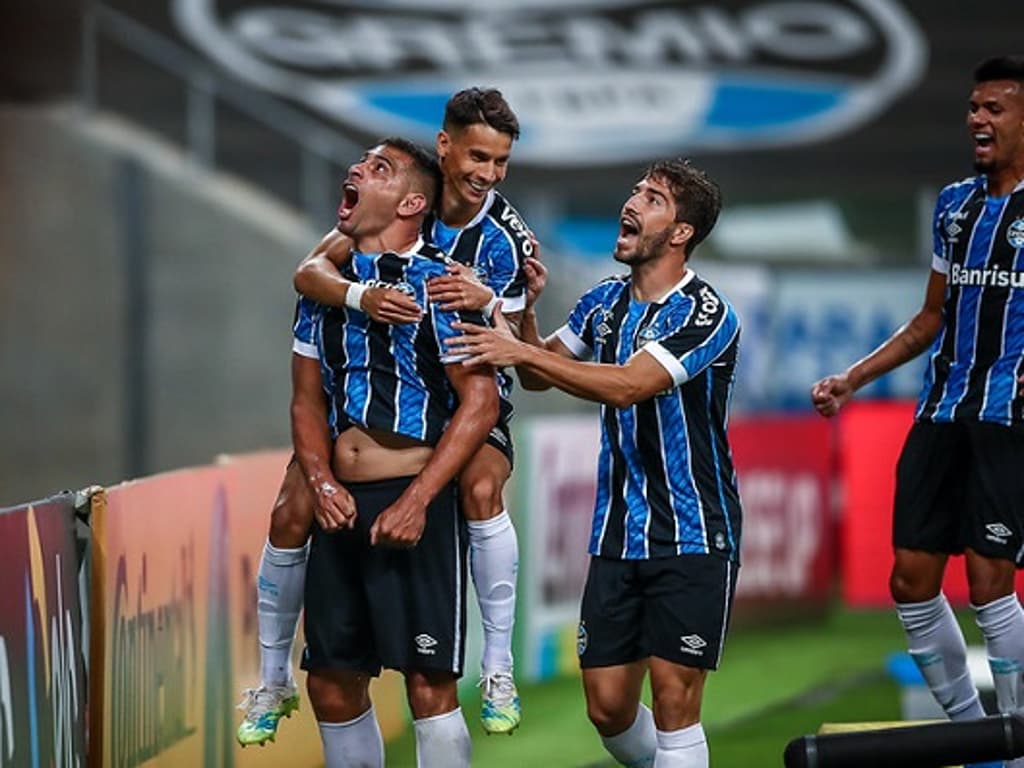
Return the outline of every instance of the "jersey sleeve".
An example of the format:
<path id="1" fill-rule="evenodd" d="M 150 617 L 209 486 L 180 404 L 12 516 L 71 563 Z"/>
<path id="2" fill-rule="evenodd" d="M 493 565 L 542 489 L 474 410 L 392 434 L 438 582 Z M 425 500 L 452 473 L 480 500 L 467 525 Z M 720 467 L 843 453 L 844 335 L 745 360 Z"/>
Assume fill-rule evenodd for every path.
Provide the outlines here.
<path id="1" fill-rule="evenodd" d="M 481 312 L 476 310 L 462 310 L 454 311 L 441 309 L 436 303 L 430 301 L 428 305 L 440 359 L 444 365 L 460 362 L 468 357 L 467 355 L 449 354 L 446 340 L 463 335 L 461 331 L 453 327 L 454 322 L 477 325 L 483 327 L 489 327 Z"/>
<path id="2" fill-rule="evenodd" d="M 568 349 L 575 358 L 583 360 L 590 359 L 594 353 L 594 334 L 610 314 L 609 309 L 606 304 L 608 282 L 603 282 L 592 288 L 579 299 L 570 314 L 566 323 L 556 331 L 555 335 Z"/>
<path id="3" fill-rule="evenodd" d="M 529 237 L 529 232 L 521 216 L 506 202 L 504 207 L 500 212 L 491 214 L 496 221 L 497 227 L 486 240 L 487 252 L 486 256 L 487 284 L 502 301 L 502 308 L 505 313 L 519 312 L 525 309 L 526 291 L 526 279 L 524 265 L 527 257 L 534 255 L 534 246 Z"/>
<path id="4" fill-rule="evenodd" d="M 292 351 L 301 356 L 316 359 L 320 358 L 317 343 L 317 329 L 319 322 L 320 310 L 319 305 L 307 298 L 300 296 L 296 303 L 293 327 L 293 338 Z"/>
<path id="5" fill-rule="evenodd" d="M 948 274 L 950 266 L 946 235 L 946 226 L 956 226 L 955 221 L 947 221 L 953 204 L 953 191 L 951 187 L 945 187 L 937 199 L 933 215 L 933 242 L 932 269 L 943 274 Z"/>
<path id="6" fill-rule="evenodd" d="M 739 319 L 733 308 L 709 287 L 703 286 L 695 296 L 690 297 L 689 305 L 681 308 L 673 322 L 668 325 L 660 336 L 644 344 L 638 351 L 649 353 L 670 375 L 677 386 L 683 384 L 720 359 L 733 343 L 740 331 Z"/>

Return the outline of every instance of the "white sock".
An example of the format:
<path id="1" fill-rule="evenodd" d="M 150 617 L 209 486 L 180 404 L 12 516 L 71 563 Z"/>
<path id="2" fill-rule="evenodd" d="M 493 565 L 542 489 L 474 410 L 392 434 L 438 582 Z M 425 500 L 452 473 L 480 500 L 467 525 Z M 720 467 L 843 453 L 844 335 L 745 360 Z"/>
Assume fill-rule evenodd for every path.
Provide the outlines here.
<path id="1" fill-rule="evenodd" d="M 321 736 L 325 761 L 325 768 L 384 768 L 384 749 L 383 740 L 372 704 L 369 710 L 352 720 L 340 723 L 318 723 Z"/>
<path id="2" fill-rule="evenodd" d="M 632 725 L 621 733 L 611 737 L 601 737 L 603 746 L 619 763 L 628 768 L 649 768 L 654 765 L 655 754 L 658 747 L 658 740 L 652 711 L 644 704 L 640 702 L 636 718 Z"/>
<path id="3" fill-rule="evenodd" d="M 471 764 L 471 739 L 460 708 L 441 715 L 413 720 L 416 742 L 417 768 L 468 768 Z"/>
<path id="4" fill-rule="evenodd" d="M 983 634 L 994 684 L 999 711 L 1003 713 L 1015 712 L 1024 704 L 1022 693 L 1022 663 L 1024 659 L 1024 613 L 1016 595 L 1010 594 L 981 606 L 972 605 L 976 615 L 976 621 Z"/>
<path id="5" fill-rule="evenodd" d="M 499 671 L 511 672 L 513 666 L 512 645 L 518 563 L 518 547 L 516 533 L 507 510 L 495 517 L 485 521 L 468 521 L 470 567 L 481 614 L 484 638 L 481 666 L 484 673 Z"/>
<path id="6" fill-rule="evenodd" d="M 709 768 L 709 754 L 706 739 L 702 726 L 699 722 L 676 731 L 657 731 L 657 750 L 654 762 L 654 768 Z"/>
<path id="7" fill-rule="evenodd" d="M 268 540 L 265 545 L 259 568 L 257 583 L 258 605 L 258 626 L 263 684 L 280 685 L 292 679 L 291 654 L 294 637 L 303 602 L 306 563 L 308 556 L 308 545 L 297 549 L 277 549 Z"/>
<path id="8" fill-rule="evenodd" d="M 907 636 L 910 653 L 926 681 L 933 695 L 943 708 L 951 720 L 977 719 L 985 716 L 978 694 L 967 667 L 965 642 L 960 627 L 943 593 L 930 600 L 917 603 L 897 603 L 896 610 Z"/>

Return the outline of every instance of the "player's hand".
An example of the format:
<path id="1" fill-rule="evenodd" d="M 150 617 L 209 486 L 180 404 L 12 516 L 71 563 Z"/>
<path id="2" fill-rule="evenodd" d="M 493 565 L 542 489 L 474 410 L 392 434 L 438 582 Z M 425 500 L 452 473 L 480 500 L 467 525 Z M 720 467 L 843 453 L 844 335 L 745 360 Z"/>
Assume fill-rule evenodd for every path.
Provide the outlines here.
<path id="1" fill-rule="evenodd" d="M 810 394 L 813 405 L 820 415 L 827 417 L 833 417 L 852 396 L 854 392 L 846 374 L 838 374 L 823 378 L 812 386 Z"/>
<path id="2" fill-rule="evenodd" d="M 540 260 L 534 257 L 527 257 L 524 263 L 524 270 L 526 278 L 526 296 L 525 305 L 528 309 L 533 306 L 546 286 L 548 275 L 548 270 Z"/>
<path id="3" fill-rule="evenodd" d="M 481 310 L 495 297 L 492 289 L 482 283 L 470 267 L 452 261 L 446 268 L 448 274 L 433 278 L 427 283 L 429 300 L 439 303 L 441 309 L 448 311 L 465 310 Z"/>
<path id="4" fill-rule="evenodd" d="M 515 337 L 507 320 L 501 312 L 501 302 L 498 302 L 492 317 L 494 328 L 487 328 L 472 324 L 457 322 L 452 326 L 464 334 L 446 340 L 448 354 L 469 356 L 461 362 L 466 367 L 485 363 L 497 367 L 513 366 L 520 362 L 523 350 L 526 346 Z"/>
<path id="5" fill-rule="evenodd" d="M 351 495 L 335 478 L 331 478 L 312 485 L 312 489 L 315 497 L 314 512 L 315 519 L 324 531 L 331 532 L 354 527 L 356 516 L 356 508 L 354 500 Z"/>
<path id="6" fill-rule="evenodd" d="M 413 548 L 419 541 L 426 525 L 426 505 L 406 492 L 391 505 L 381 512 L 370 529 L 370 543 L 374 546 L 388 546 L 398 548 Z"/>
<path id="7" fill-rule="evenodd" d="M 394 325 L 408 324 L 417 322 L 423 317 L 423 310 L 412 297 L 397 289 L 381 287 L 371 287 L 364 292 L 360 301 L 360 307 L 373 321 Z"/>

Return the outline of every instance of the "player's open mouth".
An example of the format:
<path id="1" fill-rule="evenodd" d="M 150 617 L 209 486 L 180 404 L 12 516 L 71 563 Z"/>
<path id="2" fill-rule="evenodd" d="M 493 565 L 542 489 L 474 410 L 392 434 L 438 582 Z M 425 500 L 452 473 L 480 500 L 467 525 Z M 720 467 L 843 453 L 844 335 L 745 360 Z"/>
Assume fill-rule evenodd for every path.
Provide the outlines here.
<path id="1" fill-rule="evenodd" d="M 620 230 L 617 244 L 623 244 L 630 239 L 639 235 L 640 231 L 640 225 L 638 221 L 631 216 L 625 215 L 620 220 Z"/>
<path id="2" fill-rule="evenodd" d="M 345 183 L 342 188 L 342 199 L 337 212 L 337 216 L 339 220 L 343 220 L 349 217 L 352 211 L 358 202 L 359 196 L 359 190 L 352 183 Z"/>

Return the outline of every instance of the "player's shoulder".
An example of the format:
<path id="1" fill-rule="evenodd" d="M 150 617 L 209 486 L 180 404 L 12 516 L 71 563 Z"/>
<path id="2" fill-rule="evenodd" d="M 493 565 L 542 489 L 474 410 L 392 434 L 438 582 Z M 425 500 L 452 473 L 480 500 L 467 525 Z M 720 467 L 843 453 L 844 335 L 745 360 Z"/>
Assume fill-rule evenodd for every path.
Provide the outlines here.
<path id="1" fill-rule="evenodd" d="M 479 224 L 492 234 L 500 233 L 512 249 L 522 256 L 533 256 L 533 246 L 530 235 L 530 231 L 523 217 L 508 200 L 498 190 L 492 190 L 490 194 L 491 199 L 483 211 L 484 215 Z"/>
<path id="2" fill-rule="evenodd" d="M 984 193 L 985 183 L 985 177 L 981 175 L 962 178 L 947 185 L 940 191 L 936 208 L 945 209 L 961 204 L 974 193 L 979 192 Z"/>
<path id="3" fill-rule="evenodd" d="M 439 247 L 421 238 L 413 250 L 416 256 L 427 260 L 444 264 L 448 262 L 448 255 Z"/>
<path id="4" fill-rule="evenodd" d="M 585 292 L 581 298 L 580 302 L 599 303 L 613 303 L 622 293 L 626 288 L 629 281 L 628 275 L 613 275 L 605 278 L 598 282 Z"/>

